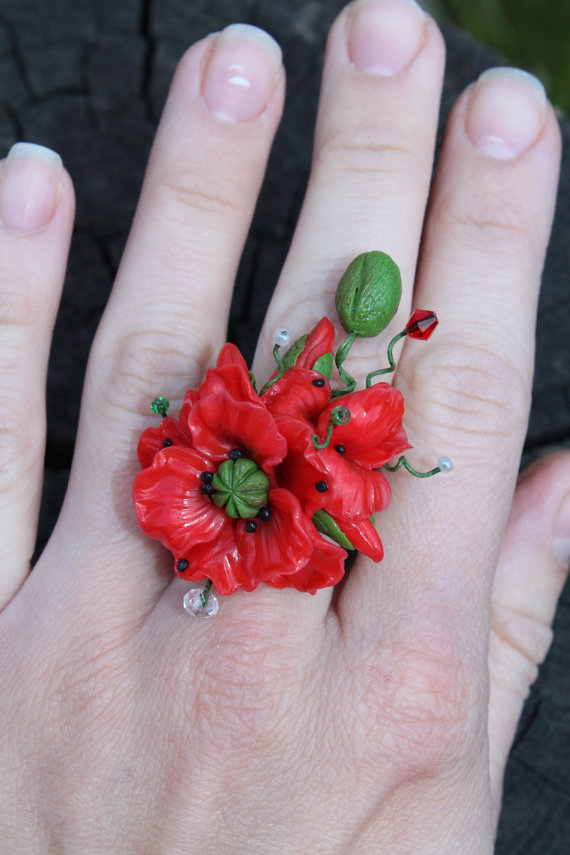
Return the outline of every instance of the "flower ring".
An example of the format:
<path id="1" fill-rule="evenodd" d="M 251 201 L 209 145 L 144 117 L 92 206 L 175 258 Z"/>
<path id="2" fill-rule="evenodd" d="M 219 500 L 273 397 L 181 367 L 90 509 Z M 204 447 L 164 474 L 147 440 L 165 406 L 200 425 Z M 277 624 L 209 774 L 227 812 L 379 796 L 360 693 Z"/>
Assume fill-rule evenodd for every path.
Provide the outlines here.
<path id="1" fill-rule="evenodd" d="M 410 448 L 403 425 L 404 403 L 402 394 L 386 382 L 372 383 L 374 377 L 394 371 L 393 346 L 404 336 L 427 341 L 438 322 L 434 312 L 416 309 L 405 328 L 388 345 L 388 367 L 370 373 L 362 390 L 343 366 L 355 338 L 378 335 L 394 316 L 401 294 L 400 270 L 386 253 L 369 252 L 355 258 L 338 284 L 336 310 L 348 336 L 334 353 L 335 327 L 326 316 L 311 331 L 292 343 L 282 358 L 279 350 L 290 339 L 286 330 L 278 331 L 274 351 L 277 369 L 258 394 L 253 376 L 236 346 L 226 343 L 200 387 L 187 391 L 177 420 L 167 414 L 169 402 L 160 396 L 151 403 L 152 411 L 163 418 L 157 426 L 145 429 L 138 443 L 138 456 L 142 469 L 135 478 L 133 496 L 140 528 L 173 553 L 176 575 L 189 581 L 208 579 L 205 589 L 193 589 L 185 596 L 185 607 L 192 615 L 211 616 L 219 608 L 212 587 L 223 596 L 242 588 L 251 592 L 261 583 L 278 588 L 290 587 L 309 593 L 334 585 L 343 577 L 347 550 L 358 549 L 378 563 L 384 551 L 372 516 L 387 508 L 392 492 L 382 469 L 394 471 L 402 467 L 421 478 L 452 468 L 446 457 L 427 473 L 416 472 L 402 453 Z M 330 386 L 334 364 L 341 385 Z M 388 463 L 399 455 L 396 465 Z"/>

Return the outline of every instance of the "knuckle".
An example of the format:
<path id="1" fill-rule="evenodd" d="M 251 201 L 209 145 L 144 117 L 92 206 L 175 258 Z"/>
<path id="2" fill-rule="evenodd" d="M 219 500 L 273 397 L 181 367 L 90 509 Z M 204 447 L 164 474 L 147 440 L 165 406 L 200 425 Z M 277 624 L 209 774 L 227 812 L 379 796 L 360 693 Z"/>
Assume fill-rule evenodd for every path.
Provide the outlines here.
<path id="1" fill-rule="evenodd" d="M 520 254 L 527 255 L 529 248 L 529 238 L 532 234 L 533 226 L 529 212 L 521 202 L 512 196 L 505 195 L 495 186 L 482 179 L 484 183 L 467 198 L 461 194 L 447 194 L 433 209 L 433 220 L 436 226 L 449 235 L 449 241 L 453 240 L 462 245 L 497 256 L 511 258 Z"/>
<path id="2" fill-rule="evenodd" d="M 489 660 L 491 673 L 494 683 L 509 690 L 513 695 L 525 700 L 529 689 L 538 676 L 538 667 L 545 659 L 553 639 L 553 629 L 536 616 L 495 602 L 492 607 L 491 620 L 491 639 Z"/>
<path id="3" fill-rule="evenodd" d="M 18 287 L 15 281 L 9 286 L 4 282 L 0 287 L 0 326 L 12 327 L 31 326 L 43 317 L 44 311 L 37 294 L 31 294 L 24 286 Z"/>
<path id="4" fill-rule="evenodd" d="M 526 423 L 530 404 L 531 385 L 529 372 L 508 356 L 487 350 L 483 343 L 448 343 L 440 341 L 414 362 L 406 376 L 410 383 L 409 408 L 414 407 L 424 423 L 454 436 L 454 443 L 460 443 L 462 436 L 470 448 L 478 437 L 510 437 Z"/>
<path id="5" fill-rule="evenodd" d="M 407 186 L 413 184 L 417 171 L 417 154 L 406 140 L 398 140 L 393 130 L 372 125 L 339 127 L 329 133 L 315 154 L 316 171 L 325 174 L 343 172 L 354 174 L 378 174 L 401 188 L 401 183 L 404 179 Z"/>
<path id="6" fill-rule="evenodd" d="M 302 667 L 293 656 L 287 657 L 281 640 L 272 641 L 262 617 L 261 625 L 246 616 L 235 619 L 233 615 L 227 626 L 220 628 L 215 645 L 208 649 L 207 667 L 201 667 L 185 676 L 186 686 L 177 688 L 175 696 L 185 698 L 184 704 L 187 709 L 192 708 L 200 743 L 215 746 L 216 754 L 221 758 L 234 756 L 242 751 L 252 754 L 259 752 L 279 753 L 281 747 L 295 738 L 295 727 L 290 715 L 290 707 L 294 701 L 303 678 L 301 674 Z M 183 671 L 178 670 L 177 675 L 180 680 Z"/>
<path id="7" fill-rule="evenodd" d="M 45 699 L 57 709 L 59 718 L 64 724 L 73 720 L 78 734 L 84 734 L 89 731 L 96 731 L 113 716 L 117 703 L 121 702 L 111 687 L 121 683 L 124 651 L 119 652 L 120 640 L 111 637 L 113 633 L 100 633 L 87 636 L 76 635 L 68 655 L 56 661 L 52 661 L 49 670 L 49 693 Z"/>
<path id="8" fill-rule="evenodd" d="M 196 167 L 191 165 L 179 166 L 162 175 L 160 181 L 154 190 L 156 210 L 160 212 L 161 217 L 171 223 L 187 224 L 189 210 L 197 212 L 203 216 L 218 219 L 228 217 L 233 218 L 244 210 L 238 194 L 233 192 L 233 184 L 230 179 L 222 183 L 212 175 L 208 175 L 208 181 L 196 174 Z"/>
<path id="9" fill-rule="evenodd" d="M 485 727 L 482 699 L 487 690 L 481 678 L 439 630 L 432 633 L 420 635 L 411 642 L 400 640 L 383 649 L 382 655 L 373 654 L 360 671 L 359 714 L 369 728 L 381 735 L 378 762 L 393 764 L 400 774 L 421 774 L 427 771 L 440 770 L 456 763 L 476 744 Z"/>
<path id="10" fill-rule="evenodd" d="M 0 482 L 4 490 L 21 482 L 29 468 L 35 466 L 43 457 L 45 438 L 45 422 L 44 418 L 22 419 L 16 415 L 14 418 L 4 416 L 0 421 Z"/>
<path id="11" fill-rule="evenodd" d="M 147 412 L 148 402 L 158 394 L 179 394 L 187 388 L 189 379 L 199 373 L 197 362 L 191 355 L 192 349 L 189 345 L 192 336 L 190 331 L 185 330 L 184 335 L 162 329 L 133 331 L 124 334 L 109 353 L 97 360 L 97 371 L 88 371 L 88 381 L 96 400 L 111 408 L 131 412 Z"/>

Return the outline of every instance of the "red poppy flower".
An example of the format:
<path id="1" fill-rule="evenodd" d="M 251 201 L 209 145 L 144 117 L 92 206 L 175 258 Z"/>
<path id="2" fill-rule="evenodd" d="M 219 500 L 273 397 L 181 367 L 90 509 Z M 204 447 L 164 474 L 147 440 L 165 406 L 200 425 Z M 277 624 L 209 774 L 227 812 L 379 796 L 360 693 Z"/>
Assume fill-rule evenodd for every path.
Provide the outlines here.
<path id="1" fill-rule="evenodd" d="M 305 511 L 311 517 L 319 510 L 326 511 L 353 545 L 378 562 L 382 556 L 381 541 L 368 517 L 386 508 L 390 500 L 390 487 L 384 475 L 376 470 L 394 456 L 410 447 L 402 425 L 403 409 L 403 395 L 388 384 L 381 383 L 367 389 L 337 398 L 321 411 L 316 426 L 299 417 L 298 410 L 289 416 L 281 410 L 277 414 L 279 429 L 287 441 L 288 454 L 276 471 L 277 481 L 298 496 Z M 313 435 L 324 441 L 333 410 L 337 407 L 347 407 L 351 419 L 345 424 L 335 425 L 330 442 L 324 449 L 314 448 Z M 272 400 L 267 405 L 272 409 Z"/>
<path id="2" fill-rule="evenodd" d="M 241 587 L 250 592 L 261 582 L 278 587 L 287 586 L 313 592 L 318 588 L 332 586 L 344 575 L 345 550 L 324 541 L 292 492 L 274 484 L 273 467 L 282 462 L 287 452 L 286 442 L 269 410 L 253 389 L 244 360 L 233 345 L 225 345 L 215 369 L 209 369 L 203 385 L 187 394 L 179 421 L 166 417 L 159 427 L 145 431 L 139 445 L 139 456 L 146 467 L 135 479 L 134 500 L 140 525 L 147 534 L 157 539 L 174 553 L 178 575 L 190 581 L 210 577 L 219 593 L 229 594 Z M 321 401 L 324 406 L 330 395 L 330 390 Z M 259 489 L 260 479 L 267 487 Z M 172 442 L 164 446 L 164 437 Z"/>

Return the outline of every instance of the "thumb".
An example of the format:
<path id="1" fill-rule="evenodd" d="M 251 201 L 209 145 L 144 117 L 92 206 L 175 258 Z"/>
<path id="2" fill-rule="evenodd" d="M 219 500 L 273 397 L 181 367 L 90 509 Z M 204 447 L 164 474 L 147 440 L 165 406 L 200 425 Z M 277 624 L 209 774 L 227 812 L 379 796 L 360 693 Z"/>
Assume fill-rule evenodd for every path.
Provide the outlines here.
<path id="1" fill-rule="evenodd" d="M 489 651 L 490 695 L 488 720 L 491 786 L 496 821 L 499 813 L 505 766 L 525 698 L 538 673 L 538 665 L 544 660 L 552 640 L 551 626 L 559 597 L 567 575 L 570 556 L 570 453 L 563 452 L 547 456 L 530 467 L 520 476 L 508 522 L 492 591 L 490 647 Z"/>

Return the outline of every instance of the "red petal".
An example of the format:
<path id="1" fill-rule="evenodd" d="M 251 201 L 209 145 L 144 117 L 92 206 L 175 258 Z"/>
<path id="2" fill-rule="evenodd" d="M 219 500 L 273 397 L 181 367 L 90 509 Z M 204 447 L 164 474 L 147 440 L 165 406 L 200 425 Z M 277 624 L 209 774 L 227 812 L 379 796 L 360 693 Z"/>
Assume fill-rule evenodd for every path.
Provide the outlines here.
<path id="1" fill-rule="evenodd" d="M 278 422 L 280 417 L 285 416 L 315 422 L 323 409 L 327 406 L 331 399 L 330 383 L 318 372 L 311 371 L 296 367 L 286 370 L 282 378 L 272 385 L 262 397 L 262 401 Z M 313 380 L 324 380 L 324 386 L 313 386 Z"/>
<path id="2" fill-rule="evenodd" d="M 190 389 L 185 394 L 183 404 L 180 411 L 178 420 L 182 429 L 187 431 L 189 437 L 191 438 L 188 425 L 189 416 L 192 408 L 198 399 L 198 390 Z"/>
<path id="3" fill-rule="evenodd" d="M 172 446 L 182 446 L 186 447 L 190 445 L 190 436 L 184 432 L 176 419 L 166 416 L 157 427 L 152 427 L 145 430 L 140 437 L 137 452 L 139 461 L 142 467 L 147 467 L 151 465 L 155 454 L 163 448 L 163 443 L 166 439 L 170 440 Z"/>
<path id="4" fill-rule="evenodd" d="M 249 376 L 247 365 L 237 346 L 231 343 L 226 343 L 220 351 L 217 362 L 217 367 L 220 368 L 230 365 L 234 365 L 241 369 L 242 372 Z"/>
<path id="5" fill-rule="evenodd" d="M 379 383 L 369 388 L 336 398 L 322 413 L 319 419 L 317 430 L 319 436 L 325 436 L 333 406 L 346 406 L 352 415 L 347 425 L 339 425 L 334 428 L 331 443 L 332 448 L 339 444 L 345 445 L 345 457 L 367 468 L 378 468 L 398 454 L 410 448 L 402 423 L 404 403 L 402 394 L 387 383 Z"/>
<path id="6" fill-rule="evenodd" d="M 216 368 L 209 368 L 204 381 L 198 389 L 198 398 L 201 399 L 208 396 L 225 391 L 237 400 L 259 403 L 259 397 L 253 388 L 246 363 L 236 346 L 232 344 L 226 344 L 221 350 Z"/>
<path id="7" fill-rule="evenodd" d="M 305 345 L 298 358 L 296 364 L 297 368 L 311 369 L 318 358 L 332 351 L 334 346 L 335 333 L 334 326 L 328 318 L 323 317 L 308 335 Z"/>
<path id="8" fill-rule="evenodd" d="M 314 594 L 319 589 L 332 586 L 342 579 L 344 572 L 345 561 L 347 554 L 344 550 L 321 537 L 313 526 L 312 538 L 313 546 L 313 551 L 309 560 L 301 569 L 294 573 L 287 575 L 277 574 L 267 580 L 267 584 L 279 588 L 291 587 L 301 591 L 308 592 Z"/>
<path id="9" fill-rule="evenodd" d="M 236 400 L 224 392 L 201 398 L 194 406 L 190 414 L 189 423 L 195 448 L 215 459 L 225 458 L 232 449 L 239 448 L 250 459 L 254 460 L 260 468 L 266 469 L 280 462 L 286 454 L 287 448 L 286 441 L 281 435 L 272 416 L 261 403 L 253 403 Z"/>
<path id="10" fill-rule="evenodd" d="M 266 523 L 258 519 L 256 531 L 247 533 L 244 521 L 239 521 L 236 527 L 236 541 L 240 552 L 255 579 L 260 582 L 277 573 L 287 575 L 297 571 L 307 563 L 312 551 L 312 532 L 314 526 L 310 519 L 304 514 L 298 499 L 285 489 L 274 489 L 269 492 L 268 501 L 272 516 Z"/>
<path id="11" fill-rule="evenodd" d="M 386 507 L 390 500 L 390 486 L 382 473 L 370 470 L 339 454 L 331 444 L 327 448 L 318 450 L 313 445 L 311 427 L 295 420 L 285 420 L 280 423 L 280 430 L 287 439 L 289 451 L 286 458 L 276 472 L 277 482 L 298 496 L 306 513 L 311 516 L 321 507 L 334 516 L 350 519 L 367 516 Z M 328 488 L 324 491 L 317 490 L 316 484 L 323 480 Z"/>
<path id="12" fill-rule="evenodd" d="M 343 532 L 349 539 L 355 548 L 376 562 L 381 562 L 384 553 L 381 541 L 375 527 L 367 517 L 361 519 L 352 521 L 344 519 L 337 519 L 335 520 Z"/>
<path id="13" fill-rule="evenodd" d="M 188 569 L 177 573 L 180 577 L 190 581 L 194 581 L 206 577 L 212 580 L 217 592 L 224 595 L 232 594 L 241 587 L 249 591 L 256 587 L 257 582 L 251 575 L 247 566 L 236 545 L 235 532 L 236 521 L 231 520 L 223 514 L 225 522 L 224 527 L 215 541 L 207 543 L 198 543 L 185 553 L 177 556 L 177 561 L 181 558 L 185 558 L 189 563 Z"/>
<path id="14" fill-rule="evenodd" d="M 134 481 L 133 498 L 140 526 L 146 534 L 156 539 L 177 555 L 183 555 L 198 543 L 209 543 L 219 536 L 228 518 L 201 493 L 200 473 L 212 467 L 206 458 L 192 449 L 173 446 L 156 453 L 151 466 L 139 472 Z"/>

